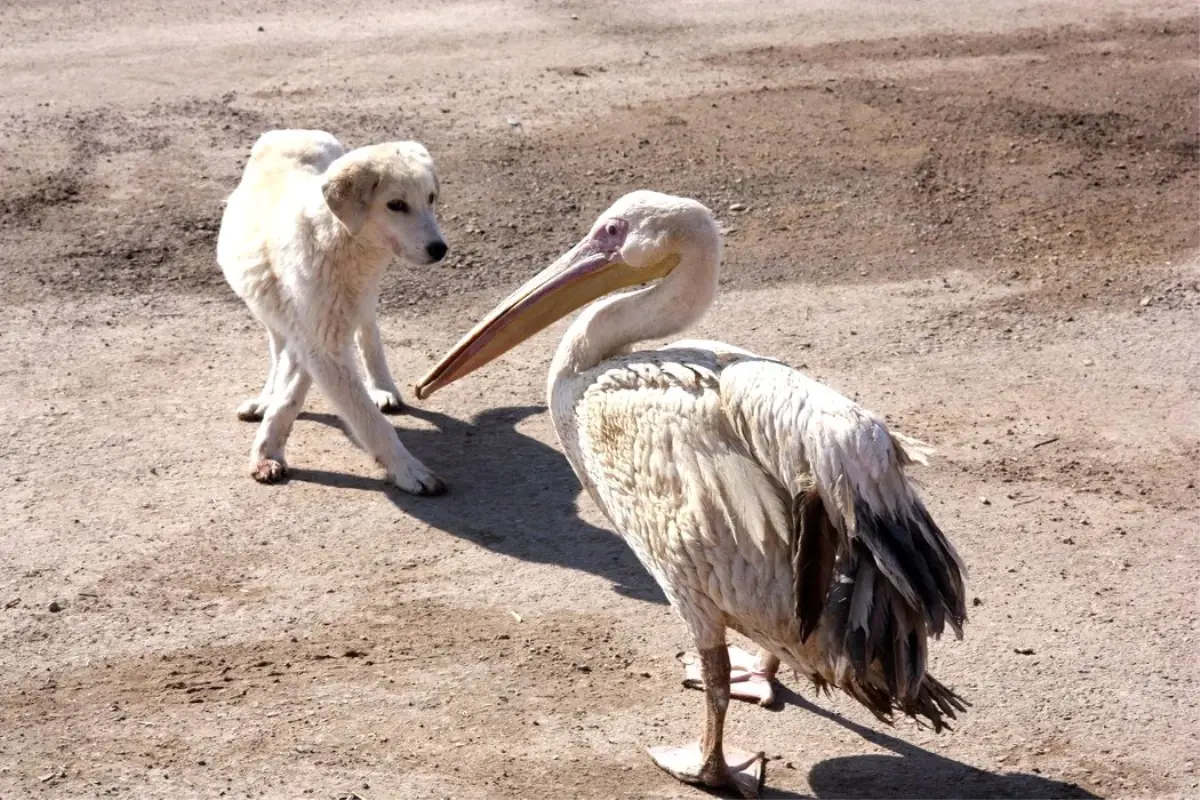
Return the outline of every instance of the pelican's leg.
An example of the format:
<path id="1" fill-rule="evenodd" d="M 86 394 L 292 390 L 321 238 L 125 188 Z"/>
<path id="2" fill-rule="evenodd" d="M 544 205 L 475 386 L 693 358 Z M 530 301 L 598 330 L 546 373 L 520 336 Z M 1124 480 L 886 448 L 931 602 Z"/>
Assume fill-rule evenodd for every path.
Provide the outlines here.
<path id="1" fill-rule="evenodd" d="M 647 750 L 657 765 L 681 781 L 701 784 L 711 787 L 729 787 L 737 790 L 746 798 L 757 798 L 762 784 L 765 759 L 763 752 L 726 751 L 723 745 L 723 727 L 730 696 L 730 666 L 729 653 L 725 645 L 700 650 L 700 669 L 705 688 L 705 729 L 701 741 L 685 747 L 655 747 Z"/>
<path id="2" fill-rule="evenodd" d="M 729 646 L 728 652 L 731 669 L 730 674 L 731 696 L 736 699 L 757 703 L 762 706 L 774 705 L 774 680 L 780 664 L 779 658 L 766 648 L 762 648 L 757 657 L 752 656 L 744 650 L 735 646 Z M 693 658 L 684 658 L 685 674 L 683 683 L 687 688 L 703 689 L 705 684 L 701 674 L 700 666 Z"/>

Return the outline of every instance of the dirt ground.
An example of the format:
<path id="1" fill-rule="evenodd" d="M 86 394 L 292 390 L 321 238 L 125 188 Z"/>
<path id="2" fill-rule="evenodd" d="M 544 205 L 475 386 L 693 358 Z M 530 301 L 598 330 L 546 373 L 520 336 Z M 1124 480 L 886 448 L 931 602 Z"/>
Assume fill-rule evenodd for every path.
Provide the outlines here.
<path id="1" fill-rule="evenodd" d="M 400 136 L 425 141 L 440 165 L 450 258 L 434 267 L 391 266 L 381 320 L 396 379 L 409 385 L 498 297 L 575 241 L 612 199 L 635 187 L 692 195 L 717 211 L 728 235 L 722 298 L 696 334 L 728 340 L 801 366 L 939 449 L 920 477 L 932 509 L 972 569 L 967 638 L 933 646 L 933 671 L 974 703 L 953 732 L 936 736 L 904 720 L 888 729 L 843 697 L 820 697 L 790 673 L 780 708 L 734 707 L 728 741 L 768 752 L 768 797 L 1200 797 L 1197 456 L 1200 349 L 1200 27 L 1193 2 L 647 2 L 257 0 L 216 5 L 166 0 L 0 4 L 0 410 L 8 422 L 0 436 L 0 797 L 703 797 L 654 768 L 641 748 L 697 736 L 702 696 L 681 687 L 676 655 L 688 642 L 660 592 L 580 490 L 558 449 L 543 404 L 544 373 L 562 325 L 395 420 L 407 445 L 452 484 L 445 498 L 413 498 L 388 488 L 315 393 L 288 446 L 295 478 L 277 488 L 253 484 L 245 466 L 253 429 L 232 414 L 265 375 L 265 337 L 224 284 L 213 258 L 220 211 L 257 133 L 273 127 L 323 127 L 353 146 Z"/>

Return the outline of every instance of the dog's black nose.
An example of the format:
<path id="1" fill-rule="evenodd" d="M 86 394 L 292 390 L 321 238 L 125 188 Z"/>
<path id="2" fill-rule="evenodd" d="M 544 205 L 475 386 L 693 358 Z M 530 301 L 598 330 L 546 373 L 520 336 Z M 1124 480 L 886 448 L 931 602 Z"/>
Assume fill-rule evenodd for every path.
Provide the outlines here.
<path id="1" fill-rule="evenodd" d="M 442 241 L 435 241 L 427 246 L 427 252 L 432 261 L 435 262 L 439 261 L 445 256 L 448 251 L 447 245 Z"/>

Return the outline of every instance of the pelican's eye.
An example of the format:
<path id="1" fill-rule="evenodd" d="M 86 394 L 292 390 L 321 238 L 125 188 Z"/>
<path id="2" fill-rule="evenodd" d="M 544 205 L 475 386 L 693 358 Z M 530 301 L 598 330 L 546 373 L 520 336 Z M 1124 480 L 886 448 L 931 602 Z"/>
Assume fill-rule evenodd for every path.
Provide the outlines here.
<path id="1" fill-rule="evenodd" d="M 618 236 L 620 232 L 620 226 L 614 221 L 610 221 L 605 227 L 605 231 L 609 236 L 614 237 Z"/>

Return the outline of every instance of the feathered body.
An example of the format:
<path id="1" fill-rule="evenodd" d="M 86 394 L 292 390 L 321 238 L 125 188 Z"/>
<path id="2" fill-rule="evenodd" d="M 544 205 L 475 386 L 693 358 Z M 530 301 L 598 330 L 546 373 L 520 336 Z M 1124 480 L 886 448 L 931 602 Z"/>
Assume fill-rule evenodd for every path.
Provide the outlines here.
<path id="1" fill-rule="evenodd" d="M 936 727 L 962 707 L 953 695 L 925 674 L 927 636 L 940 634 L 947 622 L 959 633 L 965 615 L 960 562 L 902 473 L 906 464 L 925 458 L 919 447 L 889 432 L 883 422 L 833 390 L 780 363 L 716 342 L 683 342 L 663 349 L 616 356 L 589 370 L 552 380 L 549 400 L 552 417 L 568 459 L 581 482 L 665 592 L 702 649 L 724 643 L 724 628 L 736 630 L 774 653 L 800 674 L 846 690 L 883 719 L 895 708 L 928 718 Z"/>

